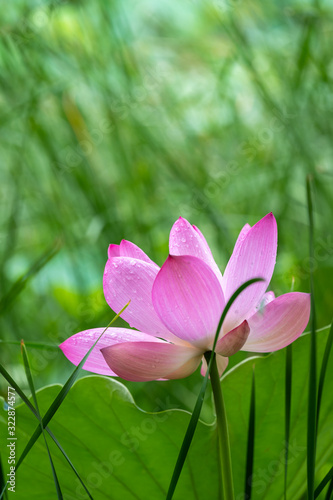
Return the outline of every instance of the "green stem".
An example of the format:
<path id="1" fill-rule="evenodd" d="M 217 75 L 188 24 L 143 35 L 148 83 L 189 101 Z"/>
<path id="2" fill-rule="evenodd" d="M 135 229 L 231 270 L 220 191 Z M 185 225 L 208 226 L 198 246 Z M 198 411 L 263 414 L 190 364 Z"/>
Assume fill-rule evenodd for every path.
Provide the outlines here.
<path id="1" fill-rule="evenodd" d="M 221 459 L 221 464 L 222 486 L 224 494 L 224 498 L 227 500 L 234 500 L 234 492 L 232 471 L 230 447 L 229 436 L 226 412 L 222 392 L 219 374 L 217 366 L 215 353 L 207 352 L 205 356 L 208 365 L 210 356 L 213 355 L 212 365 L 211 366 L 210 377 L 214 400 L 216 413 L 218 435 Z"/>

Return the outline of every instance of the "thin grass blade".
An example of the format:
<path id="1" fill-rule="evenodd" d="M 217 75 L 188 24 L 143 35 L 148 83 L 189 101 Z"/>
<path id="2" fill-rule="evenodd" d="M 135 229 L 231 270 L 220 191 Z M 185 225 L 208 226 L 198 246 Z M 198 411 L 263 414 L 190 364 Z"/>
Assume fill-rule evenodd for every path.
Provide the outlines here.
<path id="1" fill-rule="evenodd" d="M 38 419 L 37 413 L 34 407 L 19 386 L 15 381 L 0 363 L 0 373 L 8 382 L 10 386 L 14 388 L 16 392 L 34 415 Z M 54 442 L 61 452 L 76 476 L 85 490 L 90 500 L 94 500 L 90 493 L 70 459 L 60 443 L 55 436 L 51 430 L 46 425 L 45 429 Z M 1 500 L 2 496 L 0 493 L 0 500 Z"/>
<path id="2" fill-rule="evenodd" d="M 325 349 L 321 366 L 319 381 L 318 387 L 317 406 L 317 426 L 318 426 L 320 410 L 322 395 L 324 384 L 327 367 L 330 354 L 333 342 L 333 322 L 332 322 L 329 334 L 326 343 Z"/>
<path id="3" fill-rule="evenodd" d="M 53 348 L 54 350 L 58 350 L 59 348 L 58 344 L 53 343 L 49 342 L 38 342 L 30 341 L 32 342 L 27 341 L 29 342 L 25 342 L 26 347 L 31 347 L 43 349 L 46 347 L 49 349 Z M 20 346 L 21 345 L 21 341 L 15 340 L 6 340 L 0 339 L 0 344 L 9 345 L 16 345 Z"/>
<path id="4" fill-rule="evenodd" d="M 325 497 L 325 500 L 331 500 L 333 495 L 333 479 L 331 479 L 329 487 Z"/>
<path id="5" fill-rule="evenodd" d="M 57 254 L 61 247 L 60 241 L 58 240 L 39 257 L 25 274 L 15 282 L 9 290 L 2 298 L 0 301 L 0 314 L 2 314 L 22 291 L 25 287 L 30 279 L 34 276 Z"/>
<path id="6" fill-rule="evenodd" d="M 0 372 L 3 377 L 7 380 L 10 386 L 14 388 L 16 392 L 34 415 L 38 419 L 37 413 L 34 407 L 19 386 L 15 381 L 0 363 Z M 90 493 L 70 459 L 60 443 L 50 429 L 46 425 L 45 429 L 53 440 L 61 452 L 76 476 L 85 490 L 89 498 L 93 500 L 93 498 Z M 0 493 L 0 500 L 2 497 Z"/>
<path id="7" fill-rule="evenodd" d="M 178 482 L 189 449 L 191 444 L 200 414 L 203 403 L 213 359 L 211 355 L 207 368 L 206 374 L 199 392 L 197 400 L 184 438 L 176 463 L 170 483 L 167 495 L 166 500 L 171 500 Z M 218 325 L 213 344 L 212 351 L 214 353 L 220 330 L 228 311 L 235 300 L 242 291 L 252 284 L 264 280 L 261 278 L 254 278 L 249 280 L 239 287 L 230 298 L 223 311 Z"/>
<path id="8" fill-rule="evenodd" d="M 316 327 L 315 301 L 314 292 L 313 265 L 314 259 L 314 229 L 313 210 L 311 176 L 307 176 L 307 189 L 308 211 L 310 229 L 309 234 L 310 273 L 311 310 L 311 317 L 310 321 L 311 329 L 309 372 L 308 403 L 307 447 L 307 476 L 308 500 L 314 500 L 315 484 L 315 467 L 317 428 L 317 390 L 316 367 L 316 337 L 315 333 Z"/>
<path id="9" fill-rule="evenodd" d="M 246 470 L 245 477 L 244 500 L 250 500 L 252 493 L 252 480 L 253 470 L 254 456 L 255 434 L 255 368 L 253 365 L 253 371 L 251 393 L 249 420 L 248 430 L 247 447 Z"/>
<path id="10" fill-rule="evenodd" d="M 53 477 L 57 494 L 58 499 L 62 500 L 63 498 L 59 481 L 56 472 L 45 434 L 40 413 L 32 376 L 27 351 L 22 339 L 21 344 L 21 348 L 26 375 L 31 393 L 32 395 L 38 419 L 40 423 L 40 427 L 41 431 L 47 451 L 51 467 Z"/>
<path id="11" fill-rule="evenodd" d="M 324 478 L 317 487 L 314 493 L 314 499 L 318 498 L 318 497 L 322 491 L 328 483 L 328 482 L 333 480 L 333 467 L 331 467 L 331 468 Z"/>
<path id="12" fill-rule="evenodd" d="M 285 378 L 285 453 L 284 484 L 284 500 L 287 500 L 287 491 L 288 469 L 289 445 L 290 432 L 291 410 L 292 386 L 292 356 L 293 348 L 291 343 L 286 348 Z M 293 292 L 295 280 L 293 276 L 290 292 Z"/>
<path id="13" fill-rule="evenodd" d="M 286 351 L 285 377 L 285 441 L 286 445 L 285 452 L 285 458 L 284 481 L 284 500 L 287 500 L 287 481 L 288 465 L 289 445 L 290 431 L 291 409 L 292 385 L 292 344 L 287 346 Z"/>
<path id="14" fill-rule="evenodd" d="M 78 376 L 80 371 L 91 352 L 99 340 L 105 332 L 110 325 L 117 319 L 128 306 L 130 302 L 128 302 L 122 309 L 110 322 L 87 353 L 68 379 L 51 405 L 42 419 L 42 423 L 44 428 L 46 427 L 62 403 Z M 16 465 L 16 470 L 17 470 L 41 434 L 41 429 L 39 425 L 34 432 L 22 453 Z"/>

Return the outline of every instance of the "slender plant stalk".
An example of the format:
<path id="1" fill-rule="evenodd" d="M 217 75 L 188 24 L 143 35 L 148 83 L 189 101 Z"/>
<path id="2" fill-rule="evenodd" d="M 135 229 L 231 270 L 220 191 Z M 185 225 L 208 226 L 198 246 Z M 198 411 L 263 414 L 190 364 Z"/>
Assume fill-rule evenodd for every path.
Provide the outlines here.
<path id="1" fill-rule="evenodd" d="M 309 237 L 310 271 L 311 312 L 310 322 L 311 328 L 309 374 L 308 411 L 307 447 L 307 476 L 308 500 L 314 500 L 315 496 L 315 474 L 316 456 L 317 434 L 317 369 L 316 352 L 317 352 L 315 331 L 316 327 L 316 317 L 314 291 L 314 278 L 313 276 L 314 268 L 313 264 L 314 260 L 314 226 L 313 213 L 312 190 L 312 176 L 307 176 L 307 194 L 309 222 Z"/>
<path id="2" fill-rule="evenodd" d="M 255 432 L 255 368 L 255 364 L 253 364 L 252 380 L 251 395 L 250 403 L 249 422 L 248 429 L 247 446 L 246 469 L 245 477 L 244 494 L 244 500 L 251 500 L 252 494 L 252 478 L 254 459 Z"/>
<path id="3" fill-rule="evenodd" d="M 167 494 L 166 500 L 172 500 L 174 492 L 178 482 L 189 449 L 192 441 L 199 418 L 209 377 L 213 360 L 211 352 L 207 352 L 205 356 L 207 363 L 207 370 L 192 414 L 190 420 L 177 460 L 172 476 Z M 221 315 L 217 328 L 212 348 L 212 352 L 215 352 L 215 349 L 219 333 L 220 332 L 225 318 L 231 306 L 241 292 L 254 283 L 262 281 L 264 280 L 261 278 L 254 278 L 245 282 L 236 290 L 227 303 Z M 234 496 L 219 500 L 233 500 Z M 217 378 L 219 382 L 219 378 L 217 374 Z"/>
<path id="4" fill-rule="evenodd" d="M 290 432 L 291 410 L 292 386 L 292 344 L 287 346 L 286 351 L 285 379 L 285 440 L 286 444 L 285 457 L 284 482 L 284 500 L 287 500 L 287 489 L 288 467 L 289 445 Z"/>
<path id="5" fill-rule="evenodd" d="M 221 463 L 222 485 L 225 500 L 234 500 L 234 491 L 232 471 L 230 447 L 227 419 L 225 407 L 222 393 L 220 380 L 216 360 L 216 355 L 214 352 L 210 373 L 210 377 L 214 400 L 216 413 L 218 437 L 220 448 Z M 208 364 L 211 353 L 206 353 L 205 356 Z"/>

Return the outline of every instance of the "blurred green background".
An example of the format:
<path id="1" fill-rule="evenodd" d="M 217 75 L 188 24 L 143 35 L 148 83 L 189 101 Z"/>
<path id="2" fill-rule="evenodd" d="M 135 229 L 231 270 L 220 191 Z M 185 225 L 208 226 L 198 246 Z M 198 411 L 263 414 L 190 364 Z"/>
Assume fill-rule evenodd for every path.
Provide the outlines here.
<path id="1" fill-rule="evenodd" d="M 1 12 L 0 51 L 1 283 L 1 361 L 22 387 L 27 387 L 18 342 L 23 338 L 27 344 L 36 386 L 65 381 L 73 368 L 56 346 L 76 331 L 107 325 L 114 315 L 103 298 L 102 277 L 109 244 L 131 239 L 161 266 L 168 254 L 168 232 L 180 214 L 202 230 L 222 271 L 230 255 L 239 230 L 247 222 L 253 224 L 271 210 L 277 218 L 279 231 L 278 259 L 271 287 L 278 294 L 290 291 L 293 279 L 296 291 L 309 291 L 308 224 L 305 179 L 310 172 L 314 180 L 316 238 L 314 260 L 318 329 L 331 322 L 333 297 L 332 171 L 333 52 L 333 5 L 328 1 L 257 2 L 237 0 L 133 1 L 82 0 L 42 2 L 11 2 Z M 195 374 L 174 390 L 168 400 L 173 383 L 128 384 L 138 402 L 147 409 L 156 409 L 159 397 L 165 406 L 192 407 L 201 375 Z M 2 396 L 8 384 L 0 380 Z"/>

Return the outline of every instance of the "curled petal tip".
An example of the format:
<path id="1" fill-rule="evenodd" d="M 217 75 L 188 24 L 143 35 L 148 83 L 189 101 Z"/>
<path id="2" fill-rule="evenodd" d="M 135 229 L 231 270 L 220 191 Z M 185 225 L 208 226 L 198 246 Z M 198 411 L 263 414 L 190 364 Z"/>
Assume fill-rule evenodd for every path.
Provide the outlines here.
<path id="1" fill-rule="evenodd" d="M 108 257 L 109 259 L 115 257 L 119 257 L 120 255 L 120 249 L 119 245 L 114 244 L 110 244 L 108 248 Z"/>
<path id="2" fill-rule="evenodd" d="M 249 323 L 245 320 L 238 326 L 229 332 L 225 335 L 217 342 L 216 349 L 217 353 L 223 356 L 228 357 L 234 354 L 240 350 L 244 345 L 248 338 L 250 331 Z"/>

